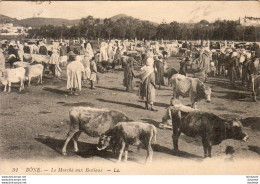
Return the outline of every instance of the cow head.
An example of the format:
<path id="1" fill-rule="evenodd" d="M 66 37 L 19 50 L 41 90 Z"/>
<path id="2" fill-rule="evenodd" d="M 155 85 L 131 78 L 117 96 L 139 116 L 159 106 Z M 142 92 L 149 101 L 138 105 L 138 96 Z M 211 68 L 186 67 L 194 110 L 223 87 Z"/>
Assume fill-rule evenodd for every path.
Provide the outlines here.
<path id="1" fill-rule="evenodd" d="M 110 144 L 111 136 L 108 136 L 104 134 L 102 134 L 99 139 L 98 146 L 97 145 L 97 150 L 101 151 L 102 150 L 106 149 Z"/>
<path id="2" fill-rule="evenodd" d="M 207 86 L 204 84 L 203 85 L 203 91 L 205 95 L 206 102 L 210 103 L 211 101 L 211 87 Z"/>
<path id="3" fill-rule="evenodd" d="M 232 120 L 230 123 L 231 126 L 232 136 L 231 138 L 236 140 L 240 140 L 247 141 L 249 137 L 243 130 L 243 128 L 242 124 L 239 120 L 235 119 L 237 120 Z"/>

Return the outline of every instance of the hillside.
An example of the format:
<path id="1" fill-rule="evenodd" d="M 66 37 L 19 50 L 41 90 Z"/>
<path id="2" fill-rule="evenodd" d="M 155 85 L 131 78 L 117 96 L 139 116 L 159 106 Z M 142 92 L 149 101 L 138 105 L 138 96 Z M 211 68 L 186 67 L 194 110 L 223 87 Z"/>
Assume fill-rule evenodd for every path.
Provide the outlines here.
<path id="1" fill-rule="evenodd" d="M 46 18 L 39 17 L 35 18 L 29 18 L 20 20 L 20 25 L 24 26 L 28 26 L 36 28 L 38 28 L 44 25 L 48 25 L 59 26 L 63 25 L 63 24 L 67 26 L 71 25 L 78 24 L 80 20 L 79 19 L 75 20 L 60 19 L 56 18 Z"/>
<path id="2" fill-rule="evenodd" d="M 60 26 L 64 24 L 64 25 L 69 26 L 80 23 L 80 19 L 71 20 L 58 18 L 50 18 L 36 17 L 23 19 L 19 20 L 15 18 L 13 18 L 3 15 L 0 14 L 0 23 L 14 23 L 14 25 L 18 25 L 28 27 L 38 28 L 42 26 L 47 25 Z M 116 21 L 121 18 L 125 18 L 132 17 L 124 14 L 117 14 L 119 15 L 112 16 L 110 19 L 115 22 Z M 152 24 L 157 25 L 159 24 L 152 22 L 151 22 Z M 101 24 L 103 21 L 103 19 L 101 19 Z"/>
<path id="3" fill-rule="evenodd" d="M 16 21 L 18 20 L 14 18 L 13 18 L 3 15 L 0 14 L 0 23 L 12 23 Z"/>
<path id="4" fill-rule="evenodd" d="M 115 22 L 116 21 L 121 18 L 126 18 L 130 17 L 132 16 L 130 16 L 123 14 L 117 14 L 119 15 L 112 16 L 110 19 Z M 132 17 L 132 18 L 133 18 L 134 17 Z"/>

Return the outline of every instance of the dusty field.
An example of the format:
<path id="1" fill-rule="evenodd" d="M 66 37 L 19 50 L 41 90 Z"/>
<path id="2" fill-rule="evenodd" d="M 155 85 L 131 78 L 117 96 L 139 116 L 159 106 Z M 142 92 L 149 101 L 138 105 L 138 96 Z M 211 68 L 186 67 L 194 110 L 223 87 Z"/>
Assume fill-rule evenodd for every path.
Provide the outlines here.
<path id="1" fill-rule="evenodd" d="M 79 139 L 79 153 L 74 153 L 72 143 L 68 147 L 68 156 L 61 156 L 61 150 L 69 128 L 69 119 L 68 112 L 71 107 L 76 106 L 87 106 L 103 108 L 117 109 L 124 112 L 134 119 L 148 122 L 158 126 L 165 112 L 165 108 L 168 107 L 172 93 L 171 88 L 164 86 L 162 90 L 157 90 L 157 99 L 156 108 L 160 111 L 154 112 L 144 110 L 144 103 L 139 100 L 137 95 L 137 87 L 133 93 L 126 93 L 122 83 L 123 77 L 123 71 L 115 71 L 110 73 L 100 74 L 100 81 L 95 90 L 89 89 L 89 84 L 85 85 L 79 96 L 69 96 L 66 87 L 66 80 L 65 75 L 60 79 L 43 78 L 43 85 L 36 85 L 36 80 L 33 81 L 31 87 L 25 86 L 25 91 L 19 94 L 17 84 L 13 85 L 12 92 L 8 94 L 0 91 L 0 158 L 4 160 L 23 159 L 44 161 L 58 159 L 65 160 L 94 161 L 92 162 L 101 161 L 105 163 L 114 163 L 117 159 L 108 151 L 100 152 L 96 151 L 97 138 L 92 138 L 82 133 Z M 252 101 L 251 94 L 246 88 L 231 89 L 228 80 L 222 77 L 209 78 L 207 84 L 213 86 L 212 103 L 207 103 L 204 101 L 198 102 L 198 108 L 205 111 L 209 111 L 226 118 L 233 118 L 260 117 L 260 104 Z M 172 134 L 171 130 L 163 130 L 158 128 L 157 143 L 153 146 L 154 150 L 154 161 L 158 161 L 162 160 L 171 161 L 191 160 L 200 162 L 203 158 L 203 149 L 199 138 L 193 139 L 183 135 L 180 136 L 179 144 L 180 152 L 173 152 L 172 139 Z M 234 159 L 257 159 L 259 164 L 260 145 L 259 138 L 260 138 L 259 127 L 253 128 L 249 126 L 244 129 L 250 136 L 249 142 L 243 142 L 232 140 L 225 140 L 219 145 L 213 147 L 212 153 L 212 157 L 224 159 L 224 152 L 227 145 L 233 146 L 235 150 Z M 129 162 L 143 164 L 145 158 L 146 152 L 143 148 L 138 152 L 135 147 L 130 147 Z M 172 58 L 168 61 L 169 65 L 178 67 L 178 62 L 176 58 Z M 180 99 L 185 105 L 190 103 L 188 99 Z M 252 121 L 259 124 L 260 122 Z"/>

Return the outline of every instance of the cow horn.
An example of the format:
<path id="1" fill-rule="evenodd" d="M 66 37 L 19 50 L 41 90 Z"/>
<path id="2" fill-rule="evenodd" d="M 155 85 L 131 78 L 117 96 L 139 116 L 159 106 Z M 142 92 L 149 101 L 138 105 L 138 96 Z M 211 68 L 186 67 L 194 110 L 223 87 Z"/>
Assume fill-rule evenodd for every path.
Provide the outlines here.
<path id="1" fill-rule="evenodd" d="M 248 142 L 246 141 L 250 138 L 249 137 L 247 134 L 243 139 L 243 141 Z"/>

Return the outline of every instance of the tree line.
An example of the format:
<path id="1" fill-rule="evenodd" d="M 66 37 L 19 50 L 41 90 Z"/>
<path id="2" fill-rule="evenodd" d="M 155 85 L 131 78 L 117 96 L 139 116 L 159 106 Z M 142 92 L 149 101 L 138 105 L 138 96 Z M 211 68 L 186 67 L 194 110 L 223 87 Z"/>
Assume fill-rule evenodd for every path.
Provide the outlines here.
<path id="1" fill-rule="evenodd" d="M 32 29 L 28 32 L 30 37 L 41 37 L 58 39 L 62 38 L 66 38 L 66 39 L 83 37 L 89 39 L 95 39 L 99 38 L 106 39 L 134 39 L 136 38 L 140 40 L 144 39 L 149 40 L 162 40 L 160 39 L 169 40 L 197 40 L 201 39 L 206 40 L 226 40 L 249 41 L 260 41 L 260 27 L 248 26 L 242 26 L 239 21 L 217 20 L 213 23 L 203 20 L 197 23 L 179 23 L 175 21 L 169 23 L 163 22 L 159 24 L 152 23 L 148 21 L 144 21 L 130 17 L 123 17 L 114 21 L 108 18 L 103 20 L 94 18 L 93 16 L 88 16 L 80 20 L 79 24 L 71 26 L 67 26 L 63 25 L 61 26 L 45 25 L 40 28 Z"/>

